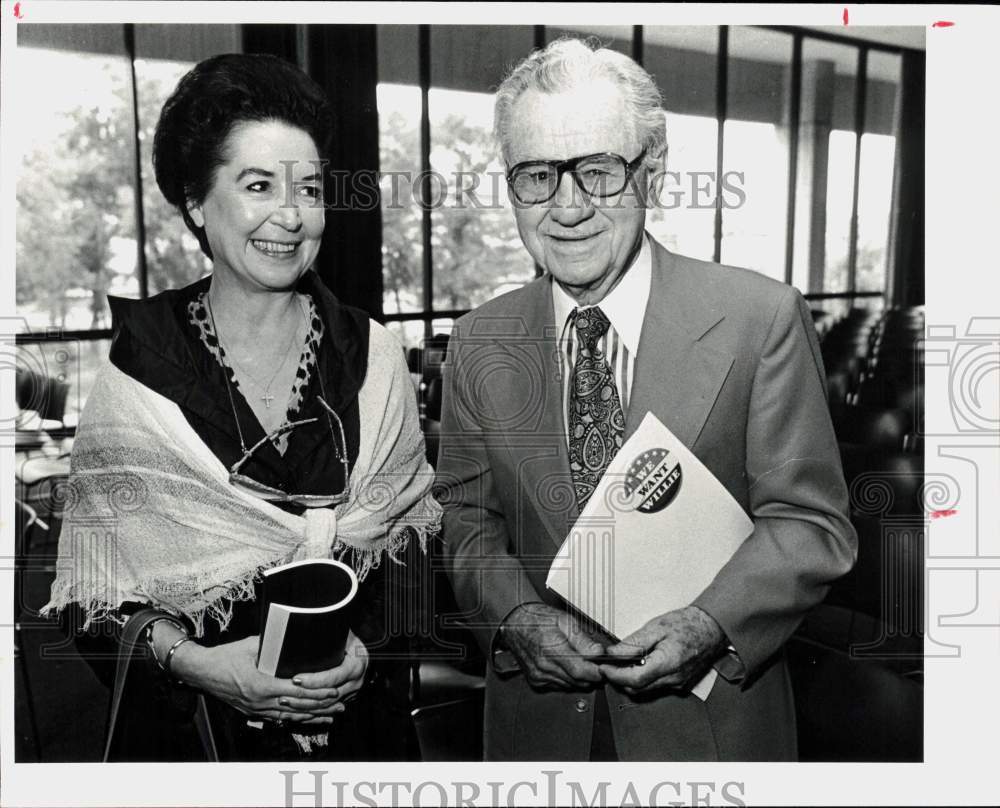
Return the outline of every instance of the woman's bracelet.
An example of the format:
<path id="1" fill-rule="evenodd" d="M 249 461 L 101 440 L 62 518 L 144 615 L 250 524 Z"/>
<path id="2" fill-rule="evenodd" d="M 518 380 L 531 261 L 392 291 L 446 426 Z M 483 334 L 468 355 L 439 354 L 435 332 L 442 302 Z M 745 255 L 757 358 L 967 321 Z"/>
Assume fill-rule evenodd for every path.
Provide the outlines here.
<path id="1" fill-rule="evenodd" d="M 153 641 L 153 629 L 156 624 L 163 621 L 168 622 L 172 624 L 187 636 L 187 632 L 182 623 L 173 616 L 165 614 L 150 621 L 146 628 L 145 636 L 146 642 L 154 661 L 161 670 L 165 670 L 164 666 L 157 657 Z"/>
<path id="2" fill-rule="evenodd" d="M 193 639 L 187 632 L 183 624 L 173 616 L 165 615 L 152 620 L 146 631 L 146 640 L 153 658 L 159 668 L 170 678 L 180 682 L 172 673 L 172 659 L 177 649 L 184 643 Z M 183 632 L 183 636 L 177 639 L 169 648 L 162 663 L 157 656 L 152 638 L 153 626 L 160 621 L 169 622 Z"/>
<path id="3" fill-rule="evenodd" d="M 171 668 L 173 656 L 177 649 L 186 642 L 195 640 L 189 635 L 186 634 L 174 642 L 168 650 L 163 665 L 164 670 L 168 676 L 173 677 Z"/>

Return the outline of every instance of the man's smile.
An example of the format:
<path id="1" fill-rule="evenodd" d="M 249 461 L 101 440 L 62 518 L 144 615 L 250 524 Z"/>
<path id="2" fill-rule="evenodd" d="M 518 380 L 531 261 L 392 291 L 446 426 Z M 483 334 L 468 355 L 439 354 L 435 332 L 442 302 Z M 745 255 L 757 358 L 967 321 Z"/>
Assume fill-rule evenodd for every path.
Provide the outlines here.
<path id="1" fill-rule="evenodd" d="M 589 246 L 592 240 L 602 235 L 603 231 L 587 234 L 548 234 L 547 238 L 557 246 L 572 249 L 584 246 Z"/>

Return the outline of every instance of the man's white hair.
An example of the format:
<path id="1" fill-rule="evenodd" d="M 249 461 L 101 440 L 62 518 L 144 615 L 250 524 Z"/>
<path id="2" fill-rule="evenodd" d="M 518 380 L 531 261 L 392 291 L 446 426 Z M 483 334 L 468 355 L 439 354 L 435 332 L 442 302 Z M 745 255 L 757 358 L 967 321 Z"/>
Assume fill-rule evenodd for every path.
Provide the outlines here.
<path id="1" fill-rule="evenodd" d="M 663 152 L 666 146 L 665 120 L 661 95 L 651 75 L 632 59 L 611 49 L 602 47 L 600 41 L 593 37 L 584 40 L 573 38 L 560 38 L 543 49 L 535 51 L 514 68 L 501 84 L 496 95 L 494 111 L 494 134 L 504 161 L 510 161 L 510 124 L 513 107 L 518 98 L 529 89 L 550 94 L 564 92 L 602 79 L 611 82 L 620 89 L 630 114 L 625 124 L 638 143 L 647 150 L 647 162 L 662 164 Z"/>

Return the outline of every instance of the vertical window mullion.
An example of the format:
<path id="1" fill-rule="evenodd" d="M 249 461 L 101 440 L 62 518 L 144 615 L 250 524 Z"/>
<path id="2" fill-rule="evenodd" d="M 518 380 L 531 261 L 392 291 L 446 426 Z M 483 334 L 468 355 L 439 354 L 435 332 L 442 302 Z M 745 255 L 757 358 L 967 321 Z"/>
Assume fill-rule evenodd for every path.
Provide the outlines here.
<path id="1" fill-rule="evenodd" d="M 852 197 L 852 207 L 849 230 L 847 287 L 850 292 L 856 291 L 856 275 L 858 231 L 858 216 L 861 146 L 861 140 L 864 132 L 867 85 L 867 63 L 868 49 L 864 46 L 860 46 L 858 53 L 857 77 L 855 87 L 855 108 L 854 113 L 855 143 L 854 167 Z"/>
<path id="2" fill-rule="evenodd" d="M 790 89 L 789 112 L 789 162 L 786 224 L 785 283 L 792 284 L 795 237 L 795 220 L 797 181 L 799 132 L 801 113 L 802 46 L 803 38 L 801 33 L 795 33 L 793 37 L 793 48 L 791 70 L 789 85 Z"/>
<path id="3" fill-rule="evenodd" d="M 139 136 L 140 127 L 137 82 L 135 66 L 135 25 L 127 22 L 123 27 L 125 49 L 129 64 L 129 74 L 133 129 L 134 208 L 136 236 L 136 254 L 137 264 L 136 268 L 140 299 L 149 295 L 148 274 L 145 246 L 146 239 L 140 141 Z"/>
<path id="4" fill-rule="evenodd" d="M 717 75 L 716 103 L 717 135 L 716 188 L 721 182 L 723 168 L 724 140 L 724 126 L 727 115 L 728 93 L 728 39 L 729 27 L 724 25 L 719 27 L 719 35 L 717 59 Z M 714 237 L 713 260 L 717 263 L 721 261 L 722 222 L 722 213 L 717 190 L 714 219 Z"/>
<path id="5" fill-rule="evenodd" d="M 420 148 L 421 174 L 420 191 L 421 195 L 423 260 L 423 307 L 426 314 L 424 321 L 424 331 L 427 338 L 432 337 L 433 285 L 432 223 L 430 175 L 431 167 L 430 157 L 431 143 L 431 133 L 429 117 L 429 93 L 431 78 L 430 26 L 422 23 L 418 28 L 418 47 L 419 81 L 421 97 Z"/>
<path id="6" fill-rule="evenodd" d="M 544 25 L 535 25 L 533 28 L 533 45 L 534 49 L 544 49 L 546 42 L 546 34 Z"/>
<path id="7" fill-rule="evenodd" d="M 543 49 L 546 45 L 546 31 L 544 25 L 535 25 L 533 28 L 533 46 L 535 50 Z M 544 271 L 540 264 L 534 261 L 535 273 L 535 277 L 540 277 L 544 275 Z"/>

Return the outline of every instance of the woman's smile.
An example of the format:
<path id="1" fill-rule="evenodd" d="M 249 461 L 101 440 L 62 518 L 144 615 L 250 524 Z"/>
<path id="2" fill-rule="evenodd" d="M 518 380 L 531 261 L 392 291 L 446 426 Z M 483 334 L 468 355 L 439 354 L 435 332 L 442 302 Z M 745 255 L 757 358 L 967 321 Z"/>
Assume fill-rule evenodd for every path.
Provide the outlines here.
<path id="1" fill-rule="evenodd" d="M 282 242 L 266 240 L 253 239 L 250 244 L 258 251 L 270 257 L 280 258 L 287 257 L 292 257 L 297 252 L 300 242 Z"/>

